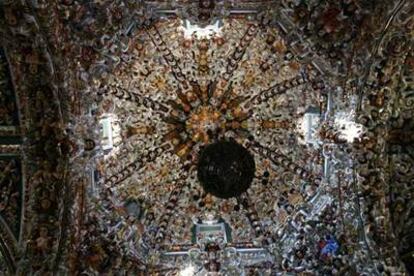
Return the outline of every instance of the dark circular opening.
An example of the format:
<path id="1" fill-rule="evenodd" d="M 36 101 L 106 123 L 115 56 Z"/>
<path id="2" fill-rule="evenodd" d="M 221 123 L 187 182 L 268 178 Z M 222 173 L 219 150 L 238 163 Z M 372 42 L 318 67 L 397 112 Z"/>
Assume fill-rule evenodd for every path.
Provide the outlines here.
<path id="1" fill-rule="evenodd" d="M 254 159 L 247 149 L 233 141 L 222 141 L 206 146 L 201 152 L 198 164 L 198 178 L 205 191 L 219 198 L 229 198 L 238 196 L 247 190 L 250 186 L 255 174 L 255 164 Z"/>

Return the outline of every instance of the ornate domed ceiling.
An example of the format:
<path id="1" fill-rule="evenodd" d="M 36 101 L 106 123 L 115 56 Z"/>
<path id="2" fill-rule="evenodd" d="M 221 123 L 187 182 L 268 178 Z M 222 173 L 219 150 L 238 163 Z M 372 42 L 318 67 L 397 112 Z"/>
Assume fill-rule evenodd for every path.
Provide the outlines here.
<path id="1" fill-rule="evenodd" d="M 278 1 L 91 1 L 64 0 L 52 2 L 6 1 L 2 6 L 0 69 L 0 167 L 0 272 L 11 274 L 130 275 L 377 275 L 385 273 L 399 275 L 412 271 L 414 238 L 412 230 L 413 100 L 413 58 L 414 6 L 410 1 Z"/>

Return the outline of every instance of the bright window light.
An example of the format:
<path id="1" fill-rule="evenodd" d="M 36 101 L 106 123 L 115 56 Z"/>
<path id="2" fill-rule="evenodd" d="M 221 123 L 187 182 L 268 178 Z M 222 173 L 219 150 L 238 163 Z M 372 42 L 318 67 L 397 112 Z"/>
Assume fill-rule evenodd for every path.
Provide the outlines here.
<path id="1" fill-rule="evenodd" d="M 209 25 L 205 27 L 201 27 L 195 24 L 193 26 L 190 21 L 186 20 L 184 20 L 183 22 L 182 20 L 182 25 L 181 29 L 184 33 L 184 34 L 185 39 L 191 39 L 194 34 L 197 39 L 209 38 L 211 36 L 215 35 L 219 35 L 221 32 L 220 21 L 218 20 L 213 24 Z"/>
<path id="2" fill-rule="evenodd" d="M 193 276 L 195 272 L 195 270 L 194 266 L 191 265 L 187 267 L 182 270 L 181 270 L 179 275 L 182 276 Z"/>
<path id="3" fill-rule="evenodd" d="M 363 127 L 362 125 L 355 122 L 350 118 L 350 116 L 343 113 L 339 113 L 335 118 L 335 125 L 338 130 L 340 133 L 340 137 L 346 140 L 347 142 L 351 143 L 355 140 L 353 139 L 360 137 L 363 131 Z"/>
<path id="4" fill-rule="evenodd" d="M 306 144 L 312 144 L 317 147 L 318 142 L 318 138 L 316 134 L 317 133 L 316 131 L 318 127 L 320 122 L 320 118 L 319 111 L 317 108 L 309 107 L 311 108 L 308 108 L 303 117 L 300 119 L 298 124 L 299 130 L 302 133 L 303 137 L 299 142 Z"/>
<path id="5" fill-rule="evenodd" d="M 112 118 L 109 116 L 107 117 L 102 118 L 99 120 L 101 133 L 102 145 L 103 150 L 109 150 L 113 148 L 113 144 L 112 125 Z"/>

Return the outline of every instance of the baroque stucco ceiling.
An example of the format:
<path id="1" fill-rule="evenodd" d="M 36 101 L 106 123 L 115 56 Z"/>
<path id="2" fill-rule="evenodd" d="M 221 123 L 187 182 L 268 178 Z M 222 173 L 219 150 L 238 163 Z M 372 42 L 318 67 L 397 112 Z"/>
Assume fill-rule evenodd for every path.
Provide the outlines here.
<path id="1" fill-rule="evenodd" d="M 408 1 L 262 1 L 81 1 L 64 0 L 53 2 L 7 1 L 2 4 L 1 101 L 1 154 L 0 263 L 4 273 L 33 274 L 59 273 L 90 275 L 111 274 L 174 275 L 215 272 L 225 275 L 272 275 L 285 273 L 309 275 L 406 273 L 412 269 L 412 152 L 413 4 Z M 255 159 L 255 177 L 246 193 L 226 199 L 205 193 L 197 176 L 197 163 L 205 147 L 220 141 L 231 141 L 243 146 Z M 206 225 L 213 222 L 226 224 L 226 240 L 200 240 L 196 225 Z M 257 253 L 246 254 L 247 248 Z"/>

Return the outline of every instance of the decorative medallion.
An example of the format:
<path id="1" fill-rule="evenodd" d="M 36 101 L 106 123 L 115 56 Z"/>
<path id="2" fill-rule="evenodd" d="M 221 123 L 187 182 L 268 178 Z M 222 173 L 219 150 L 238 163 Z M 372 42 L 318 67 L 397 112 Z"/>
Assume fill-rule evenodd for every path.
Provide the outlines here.
<path id="1" fill-rule="evenodd" d="M 220 198 L 229 198 L 239 196 L 249 188 L 255 175 L 255 164 L 253 156 L 242 146 L 234 142 L 221 141 L 207 146 L 202 152 L 198 165 L 198 178 L 205 191 L 214 195 Z"/>

